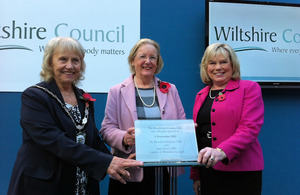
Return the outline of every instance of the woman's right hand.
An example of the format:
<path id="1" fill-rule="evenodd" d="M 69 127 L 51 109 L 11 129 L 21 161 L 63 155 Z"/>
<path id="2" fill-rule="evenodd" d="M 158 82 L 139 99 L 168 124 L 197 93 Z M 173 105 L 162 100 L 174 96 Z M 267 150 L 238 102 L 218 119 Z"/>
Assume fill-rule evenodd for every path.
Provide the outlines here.
<path id="1" fill-rule="evenodd" d="M 196 195 L 201 195 L 200 186 L 200 180 L 194 180 L 193 183 L 193 187 L 195 194 Z"/>
<path id="2" fill-rule="evenodd" d="M 124 184 L 126 184 L 125 178 L 128 179 L 130 178 L 130 173 L 125 169 L 132 167 L 137 167 L 137 168 L 143 165 L 143 162 L 130 159 L 125 159 L 114 156 L 107 170 L 107 173 L 117 180 Z"/>
<path id="3" fill-rule="evenodd" d="M 135 161 L 136 157 L 136 153 L 132 153 L 126 158 L 129 159 L 134 159 Z"/>
<path id="4" fill-rule="evenodd" d="M 128 129 L 123 138 L 123 142 L 125 146 L 131 146 L 135 145 L 135 129 L 136 128 L 132 127 Z"/>

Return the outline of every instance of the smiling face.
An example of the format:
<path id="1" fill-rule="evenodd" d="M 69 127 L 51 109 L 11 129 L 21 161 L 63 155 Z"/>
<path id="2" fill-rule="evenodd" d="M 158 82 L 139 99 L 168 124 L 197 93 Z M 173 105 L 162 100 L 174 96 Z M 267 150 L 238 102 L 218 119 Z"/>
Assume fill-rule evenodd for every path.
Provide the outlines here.
<path id="1" fill-rule="evenodd" d="M 149 44 L 145 43 L 147 44 L 144 44 L 137 50 L 136 55 L 134 58 L 134 59 L 131 64 L 134 66 L 135 72 L 137 77 L 140 78 L 147 77 L 145 78 L 153 77 L 156 71 L 157 67 L 158 58 L 157 55 L 157 51 L 155 47 L 153 45 Z"/>
<path id="2" fill-rule="evenodd" d="M 225 56 L 221 53 L 218 54 L 208 62 L 207 69 L 207 73 L 213 83 L 213 89 L 224 89 L 227 84 L 231 79 L 232 78 L 233 70 L 231 62 L 229 58 L 228 52 L 226 50 L 225 54 L 227 54 Z"/>
<path id="3" fill-rule="evenodd" d="M 63 50 L 59 48 L 56 48 L 53 55 L 51 65 L 54 74 L 54 78 L 58 86 L 72 86 L 73 83 L 78 79 L 81 69 L 82 62 L 80 56 L 68 50 Z"/>

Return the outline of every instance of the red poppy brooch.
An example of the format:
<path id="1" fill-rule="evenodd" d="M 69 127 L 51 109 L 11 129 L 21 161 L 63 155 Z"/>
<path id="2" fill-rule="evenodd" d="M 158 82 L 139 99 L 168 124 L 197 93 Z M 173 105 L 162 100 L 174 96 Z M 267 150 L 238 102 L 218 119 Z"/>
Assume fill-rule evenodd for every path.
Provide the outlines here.
<path id="1" fill-rule="evenodd" d="M 161 92 L 163 93 L 167 93 L 171 87 L 170 83 L 161 81 L 158 81 L 158 86 Z"/>
<path id="2" fill-rule="evenodd" d="M 80 99 L 84 99 L 86 101 L 93 101 L 93 102 L 97 100 L 91 97 L 93 96 L 89 95 L 91 94 L 85 93 L 81 96 L 80 95 Z"/>
<path id="3" fill-rule="evenodd" d="M 218 97 L 217 97 L 219 101 L 221 101 L 225 100 L 226 97 L 224 96 L 226 95 L 221 92 L 219 92 Z"/>

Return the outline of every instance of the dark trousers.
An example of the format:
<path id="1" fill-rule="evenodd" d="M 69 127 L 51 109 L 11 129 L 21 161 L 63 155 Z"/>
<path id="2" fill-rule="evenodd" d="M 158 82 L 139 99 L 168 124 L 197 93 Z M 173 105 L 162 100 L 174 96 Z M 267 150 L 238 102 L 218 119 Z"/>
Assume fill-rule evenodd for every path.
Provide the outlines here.
<path id="1" fill-rule="evenodd" d="M 201 195 L 261 195 L 262 185 L 262 171 L 257 171 L 235 172 L 219 171 L 209 168 L 201 167 L 200 170 L 201 191 Z"/>

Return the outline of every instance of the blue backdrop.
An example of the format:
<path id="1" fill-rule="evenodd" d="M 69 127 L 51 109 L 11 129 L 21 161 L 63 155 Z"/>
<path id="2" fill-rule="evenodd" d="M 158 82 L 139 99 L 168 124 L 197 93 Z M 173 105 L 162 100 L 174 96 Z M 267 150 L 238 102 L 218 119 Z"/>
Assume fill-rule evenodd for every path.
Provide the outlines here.
<path id="1" fill-rule="evenodd" d="M 183 0 L 152 0 L 150 1 L 141 1 L 141 38 L 150 38 L 155 40 L 160 44 L 165 66 L 162 71 L 158 76 L 162 80 L 174 83 L 178 89 L 188 118 L 192 118 L 192 111 L 195 95 L 200 89 L 204 87 L 199 75 L 199 64 L 205 48 L 205 0 L 191 0 L 187 1 Z M 298 165 L 300 158 L 300 143 L 298 139 L 300 136 L 300 89 L 262 89 L 265 106 L 265 121 L 259 139 L 263 149 L 265 161 L 265 169 L 263 172 L 263 195 L 283 195 L 281 194 L 290 195 L 299 194 L 300 178 L 300 169 Z M 21 93 L 0 93 L 0 128 L 1 132 L 0 141 L 1 145 L 0 154 L 0 194 L 6 194 L 14 161 L 22 140 L 22 130 L 19 123 L 20 115 L 20 99 Z M 186 168 L 186 173 L 178 178 L 178 194 L 193 194 L 192 186 L 192 182 L 189 178 L 189 168 Z M 92 94 L 96 99 L 96 113 L 97 125 L 99 129 L 104 115 L 104 111 L 107 94 Z M 103 195 L 107 194 L 108 176 L 101 183 L 101 192 Z M 270 2 L 300 3 L 300 0 L 273 0 Z"/>

